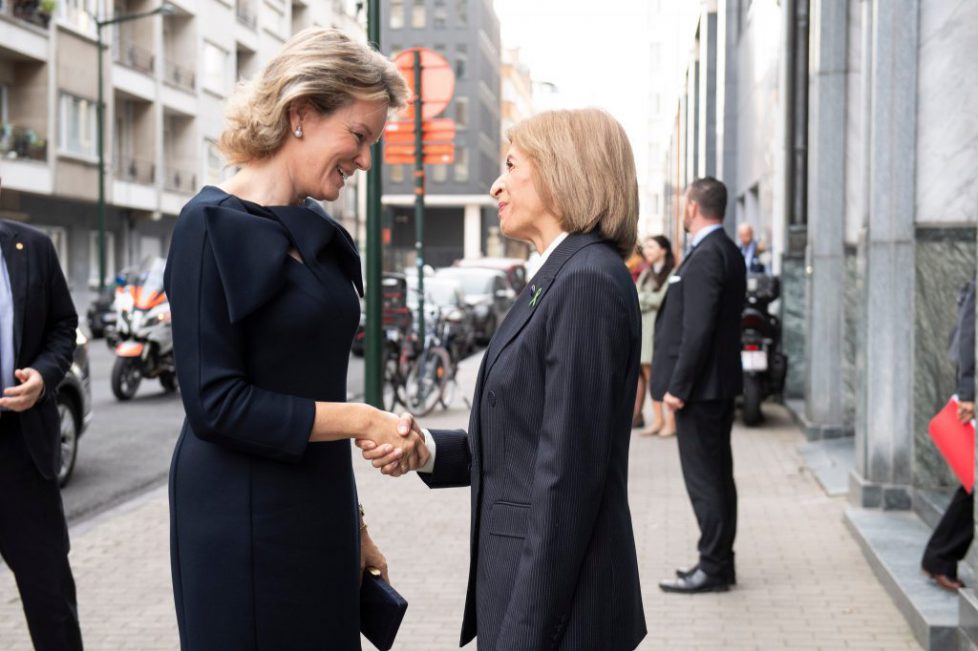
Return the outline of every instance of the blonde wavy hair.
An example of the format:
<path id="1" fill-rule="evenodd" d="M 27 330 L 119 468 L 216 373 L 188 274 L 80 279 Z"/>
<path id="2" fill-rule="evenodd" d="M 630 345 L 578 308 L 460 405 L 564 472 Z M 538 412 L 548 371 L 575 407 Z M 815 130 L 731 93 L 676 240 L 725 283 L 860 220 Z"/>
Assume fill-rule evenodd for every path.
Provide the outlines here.
<path id="1" fill-rule="evenodd" d="M 294 35 L 255 79 L 240 83 L 228 104 L 225 128 L 217 144 L 230 165 L 239 165 L 271 156 L 280 148 L 290 131 L 290 109 L 305 104 L 325 116 L 355 100 L 385 101 L 392 111 L 405 106 L 408 90 L 406 82 L 392 62 L 367 45 L 356 41 L 336 29 L 310 27 Z"/>
<path id="2" fill-rule="evenodd" d="M 534 185 L 544 204 L 560 221 L 563 229 L 569 233 L 597 231 L 603 239 L 615 244 L 624 259 L 634 251 L 637 239 L 638 211 L 638 184 L 633 154 L 628 138 L 621 124 L 607 112 L 599 109 L 576 109 L 543 112 L 518 123 L 507 132 L 508 140 L 531 160 L 535 168 Z"/>

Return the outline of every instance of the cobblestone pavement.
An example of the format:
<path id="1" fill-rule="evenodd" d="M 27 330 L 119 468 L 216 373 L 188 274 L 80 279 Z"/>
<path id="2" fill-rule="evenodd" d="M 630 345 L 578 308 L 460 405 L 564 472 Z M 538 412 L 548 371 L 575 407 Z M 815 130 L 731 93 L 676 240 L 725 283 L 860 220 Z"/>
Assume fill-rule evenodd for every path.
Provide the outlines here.
<path id="1" fill-rule="evenodd" d="M 655 585 L 677 566 L 693 561 L 697 531 L 682 481 L 675 438 L 634 438 L 632 443 L 630 493 L 649 634 L 639 649 L 869 649 L 889 651 L 918 648 L 910 630 L 870 570 L 842 521 L 843 499 L 827 497 L 806 470 L 796 449 L 803 439 L 780 407 L 766 406 L 768 421 L 762 429 L 748 429 L 738 425 L 734 433 L 734 452 L 740 497 L 740 528 L 737 540 L 738 586 L 728 594 L 687 596 L 662 594 Z M 81 620 L 87 649 L 175 649 L 178 645 L 169 574 L 166 490 L 162 487 L 72 528 L 72 562 L 78 587 Z M 411 603 L 395 647 L 407 651 L 438 651 L 457 648 L 467 570 L 469 505 L 467 490 L 430 491 L 414 477 L 395 479 L 375 475 L 357 458 L 358 481 L 372 535 L 388 556 L 393 583 Z M 0 570 L 0 649 L 31 649 L 13 578 L 5 567 Z M 460 401 L 452 409 L 425 420 L 426 427 L 459 427 L 467 424 L 467 411 Z M 462 392 L 469 395 L 477 359 L 469 362 Z"/>

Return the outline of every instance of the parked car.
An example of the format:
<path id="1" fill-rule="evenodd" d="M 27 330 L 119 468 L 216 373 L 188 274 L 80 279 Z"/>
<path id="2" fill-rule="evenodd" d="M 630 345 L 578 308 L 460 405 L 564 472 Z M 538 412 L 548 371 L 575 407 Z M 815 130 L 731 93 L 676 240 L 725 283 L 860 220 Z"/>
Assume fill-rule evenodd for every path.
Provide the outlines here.
<path id="1" fill-rule="evenodd" d="M 505 258 L 486 257 L 482 258 L 470 258 L 458 260 L 454 266 L 469 268 L 484 268 L 500 270 L 505 273 L 510 286 L 517 295 L 523 290 L 527 283 L 527 276 L 526 261 L 518 258 Z"/>
<path id="2" fill-rule="evenodd" d="M 503 271 L 492 269 L 460 266 L 438 269 L 435 278 L 454 278 L 461 282 L 467 304 L 472 308 L 475 324 L 476 340 L 485 345 L 491 338 L 513 303 L 517 294 L 510 285 Z"/>
<path id="3" fill-rule="evenodd" d="M 89 426 L 92 416 L 92 408 L 88 346 L 88 340 L 80 330 L 76 330 L 76 345 L 72 363 L 65 377 L 59 385 L 56 398 L 60 421 L 61 466 L 59 470 L 58 479 L 61 486 L 66 485 L 73 471 L 77 456 L 79 439 Z"/>
<path id="4" fill-rule="evenodd" d="M 115 326 L 116 312 L 114 308 L 114 302 L 116 294 L 116 285 L 109 285 L 104 288 L 89 305 L 87 312 L 87 323 L 90 335 L 94 339 L 102 338 L 107 334 L 107 330 Z"/>
<path id="5" fill-rule="evenodd" d="M 383 273 L 381 281 L 382 299 L 382 328 L 397 327 L 407 333 L 411 324 L 411 312 L 405 307 L 406 295 L 405 274 L 389 273 Z M 361 358 L 365 353 L 366 303 L 364 299 L 360 299 L 360 321 L 351 348 L 352 354 Z"/>
<path id="6" fill-rule="evenodd" d="M 477 334 L 474 310 L 467 302 L 461 282 L 457 279 L 437 277 L 425 277 L 425 296 L 426 328 L 435 321 L 435 316 L 440 314 L 448 326 L 443 334 L 447 340 L 442 342 L 450 351 L 456 362 L 471 353 L 475 347 Z M 417 276 L 406 277 L 408 289 L 407 305 L 416 316 L 418 306 Z M 416 330 L 417 317 L 414 321 Z"/>

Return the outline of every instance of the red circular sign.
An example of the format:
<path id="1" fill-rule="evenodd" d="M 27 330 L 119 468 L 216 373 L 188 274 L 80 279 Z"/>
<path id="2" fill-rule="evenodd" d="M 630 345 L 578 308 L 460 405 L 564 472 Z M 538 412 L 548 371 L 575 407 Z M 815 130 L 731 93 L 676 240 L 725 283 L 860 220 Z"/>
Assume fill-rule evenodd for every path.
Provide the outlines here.
<path id="1" fill-rule="evenodd" d="M 422 119 L 429 119 L 438 115 L 447 107 L 454 93 L 455 77 L 452 69 L 445 57 L 433 49 L 420 47 L 403 50 L 395 56 L 393 61 L 408 83 L 411 94 L 407 108 L 401 114 L 404 119 L 414 119 L 415 86 L 414 63 L 414 51 L 420 53 L 421 76 Z"/>

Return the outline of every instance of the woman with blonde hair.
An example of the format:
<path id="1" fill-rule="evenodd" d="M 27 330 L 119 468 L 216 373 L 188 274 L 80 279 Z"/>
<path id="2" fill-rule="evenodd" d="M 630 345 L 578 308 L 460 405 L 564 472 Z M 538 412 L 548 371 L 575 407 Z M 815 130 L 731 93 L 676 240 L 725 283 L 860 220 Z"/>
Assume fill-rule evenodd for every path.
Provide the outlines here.
<path id="1" fill-rule="evenodd" d="M 362 438 L 397 447 L 401 462 L 412 468 L 428 458 L 416 430 L 398 437 L 398 418 L 363 404 L 345 404 L 347 363 L 359 315 L 357 293 L 362 291 L 359 256 L 348 233 L 311 200 L 335 200 L 348 177 L 371 166 L 370 146 L 381 136 L 389 109 L 403 106 L 408 88 L 392 64 L 378 53 L 336 31 L 312 27 L 294 36 L 255 80 L 240 87 L 229 107 L 220 145 L 230 163 L 241 168 L 220 187 L 206 187 L 183 208 L 173 234 L 165 280 L 171 306 L 176 367 L 187 417 L 174 453 L 170 474 L 171 564 L 182 649 L 359 649 L 359 582 L 364 564 L 386 572 L 386 562 L 368 535 L 358 505 L 348 438 Z"/>
<path id="2" fill-rule="evenodd" d="M 478 648 L 535 651 L 542 649 L 632 651 L 646 635 L 633 532 L 627 497 L 628 452 L 641 344 L 641 320 L 635 287 L 624 261 L 635 247 L 638 210 L 636 174 L 631 148 L 622 126 L 606 112 L 591 109 L 540 113 L 512 128 L 505 171 L 490 189 L 498 204 L 500 227 L 505 236 L 533 244 L 543 262 L 490 342 L 479 373 L 468 431 L 433 431 L 433 463 L 418 473 L 431 488 L 471 486 L 473 523 L 469 579 L 461 642 L 465 644 L 478 634 Z M 398 462 L 370 441 L 357 441 L 366 457 L 388 474 L 402 474 Z"/>

